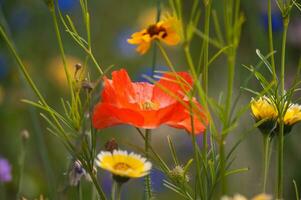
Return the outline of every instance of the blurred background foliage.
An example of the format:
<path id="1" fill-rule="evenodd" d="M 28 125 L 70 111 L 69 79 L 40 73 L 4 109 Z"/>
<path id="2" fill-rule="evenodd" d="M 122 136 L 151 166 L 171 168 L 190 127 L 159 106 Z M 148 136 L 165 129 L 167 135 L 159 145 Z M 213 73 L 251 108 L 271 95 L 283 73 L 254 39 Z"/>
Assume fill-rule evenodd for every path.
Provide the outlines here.
<path id="1" fill-rule="evenodd" d="M 22 149 L 20 131 L 26 129 L 30 132 L 30 138 L 26 146 L 26 152 L 23 184 L 21 186 L 21 193 L 31 200 L 43 193 L 46 198 L 51 191 L 50 178 L 54 181 L 55 187 L 62 196 L 76 197 L 76 188 L 68 187 L 68 177 L 67 173 L 68 165 L 71 159 L 61 143 L 46 130 L 46 123 L 40 117 L 38 111 L 19 101 L 24 98 L 33 99 L 32 95 L 20 74 L 16 64 L 10 55 L 4 42 L 0 40 L 0 156 L 8 159 L 12 167 L 12 181 L 4 185 L 8 195 L 6 199 L 14 199 L 18 188 L 19 160 Z M 14 41 L 32 76 L 50 104 L 61 110 L 60 97 L 67 97 L 68 91 L 67 86 L 55 36 L 52 20 L 48 9 L 43 0 L 0 0 L 0 22 L 6 24 Z M 125 68 L 129 71 L 133 80 L 144 81 L 141 74 L 150 74 L 151 58 L 151 53 L 141 56 L 136 53 L 134 46 L 129 45 L 126 41 L 130 34 L 155 21 L 156 9 L 155 1 L 149 0 L 90 0 L 89 4 L 91 19 L 93 48 L 97 59 L 103 68 L 107 68 L 113 64 L 115 69 Z M 260 49 L 264 54 L 268 53 L 267 34 L 267 20 L 266 1 L 257 0 L 255 1 L 242 1 L 242 8 L 246 19 L 243 29 L 241 44 L 239 48 L 235 82 L 237 95 L 245 78 L 249 76 L 249 72 L 243 68 L 242 64 L 254 64 L 258 62 L 255 50 Z M 235 166 L 244 167 L 249 167 L 249 171 L 239 175 L 234 175 L 228 180 L 231 186 L 228 191 L 233 194 L 238 192 L 250 196 L 260 192 L 262 150 L 259 130 L 253 129 L 235 153 L 236 157 Z M 285 141 L 285 196 L 289 199 L 293 199 L 293 178 L 301 187 L 301 148 L 299 143 L 301 126 L 297 125 Z M 153 132 L 153 145 L 165 160 L 171 160 L 170 154 L 167 148 L 166 136 L 171 135 L 177 147 L 182 163 L 186 163 L 192 156 L 192 148 L 190 138 L 183 132 L 169 128 L 162 127 Z M 286 83 L 288 87 L 294 77 L 301 48 L 301 20 L 299 12 L 294 9 L 288 35 L 288 52 L 286 78 Z M 119 126 L 102 130 L 97 136 L 98 150 L 103 149 L 103 145 L 108 139 L 115 137 L 122 148 L 131 149 L 130 143 L 142 146 L 143 142 L 134 129 L 128 126 Z M 217 98 L 221 91 L 225 91 L 226 72 L 225 65 L 225 59 L 222 55 L 210 68 L 209 90 L 210 96 Z M 84 62 L 85 54 L 61 28 L 70 70 L 74 70 L 74 64 Z M 64 14 L 69 14 L 80 31 L 84 33 L 80 8 L 78 0 L 58 0 L 58 5 Z M 152 174 L 155 195 L 160 199 L 182 199 L 163 187 L 164 176 L 159 170 L 153 169 Z M 143 195 L 143 179 L 131 181 L 125 186 L 123 196 L 127 199 L 140 199 Z M 247 130 L 252 129 L 253 119 L 248 111 L 240 121 L 239 126 L 226 142 L 230 145 Z M 273 12 L 273 27 L 275 43 L 275 48 L 279 53 L 282 27 L 281 15 L 275 5 Z M 182 50 L 174 46 L 169 52 L 178 70 L 187 70 Z M 106 192 L 109 193 L 111 185 L 111 178 L 109 174 L 102 173 L 102 183 Z M 243 91 L 240 100 L 241 105 L 250 102 L 251 94 Z M 252 78 L 247 86 L 255 90 L 259 88 L 258 82 Z M 192 52 L 198 53 L 202 45 L 196 40 Z M 165 61 L 159 57 L 158 68 L 165 70 Z M 92 80 L 98 79 L 93 72 L 94 68 L 90 62 L 90 75 Z M 217 12 L 222 11 L 218 1 L 213 1 Z M 275 182 L 269 181 L 269 191 L 273 191 L 275 187 Z M 185 0 L 185 5 L 187 9 L 191 6 L 192 0 Z M 45 153 L 49 158 L 50 163 L 44 160 Z M 47 178 L 47 170 L 51 171 L 52 176 Z M 41 144 L 46 148 L 46 152 L 41 151 Z M 273 170 L 269 176 L 275 177 Z M 203 136 L 199 136 L 200 142 Z M 99 98 L 97 94 L 95 101 Z M 271 165 L 276 162 L 272 160 Z"/>

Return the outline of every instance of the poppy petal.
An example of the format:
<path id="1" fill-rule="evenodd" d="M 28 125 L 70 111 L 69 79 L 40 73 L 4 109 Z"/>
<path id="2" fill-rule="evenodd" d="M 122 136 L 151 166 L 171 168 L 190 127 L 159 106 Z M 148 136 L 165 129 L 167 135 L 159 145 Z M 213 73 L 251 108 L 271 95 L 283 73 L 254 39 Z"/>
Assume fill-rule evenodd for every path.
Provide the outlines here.
<path id="1" fill-rule="evenodd" d="M 165 73 L 160 80 L 156 82 L 153 91 L 153 101 L 157 101 L 160 102 L 160 106 L 164 107 L 165 106 L 176 101 L 176 98 L 172 96 L 173 95 L 175 95 L 181 98 L 183 98 L 185 94 L 189 90 L 189 86 L 192 85 L 192 78 L 188 73 L 184 72 L 179 72 L 175 74 L 173 73 Z M 169 93 L 173 93 L 171 96 Z M 164 91 L 167 90 L 168 92 Z"/>
<path id="2" fill-rule="evenodd" d="M 144 121 L 143 116 L 142 116 L 138 113 L 132 110 L 125 108 L 118 108 L 106 103 L 100 103 L 98 104 L 97 104 L 94 110 L 93 117 L 93 126 L 98 129 L 100 129 L 116 125 L 123 124 L 129 124 L 134 125 L 138 127 L 142 126 Z"/>

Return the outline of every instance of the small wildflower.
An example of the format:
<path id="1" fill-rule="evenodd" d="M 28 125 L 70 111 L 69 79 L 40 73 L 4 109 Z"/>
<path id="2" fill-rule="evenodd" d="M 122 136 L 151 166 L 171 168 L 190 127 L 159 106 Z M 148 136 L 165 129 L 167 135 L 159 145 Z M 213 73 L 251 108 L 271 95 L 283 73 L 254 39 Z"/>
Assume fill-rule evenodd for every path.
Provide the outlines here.
<path id="1" fill-rule="evenodd" d="M 189 177 L 185 172 L 182 166 L 177 166 L 169 172 L 170 176 L 173 178 L 182 182 L 182 181 L 189 182 L 190 178 Z"/>
<path id="2" fill-rule="evenodd" d="M 125 182 L 130 178 L 137 178 L 142 177 L 146 175 L 150 172 L 152 165 L 150 162 L 146 161 L 146 159 L 137 154 L 133 153 L 128 154 L 128 152 L 127 151 L 117 150 L 112 151 L 114 152 L 104 151 L 100 152 L 97 157 L 96 160 L 96 165 L 112 173 L 113 174 L 113 178 L 118 182 Z"/>
<path id="3" fill-rule="evenodd" d="M 258 98 L 257 100 L 253 99 L 251 101 L 251 108 L 252 114 L 256 122 L 258 122 L 262 121 L 258 128 L 259 128 L 262 133 L 267 134 L 271 133 L 275 127 L 275 124 L 277 120 L 278 114 L 277 108 L 276 107 L 270 98 L 269 98 L 265 96 Z"/>
<path id="4" fill-rule="evenodd" d="M 0 183 L 10 182 L 12 180 L 11 171 L 11 166 L 9 162 L 4 158 L 0 158 Z"/>
<path id="5" fill-rule="evenodd" d="M 106 142 L 105 146 L 105 150 L 108 151 L 113 152 L 113 151 L 118 149 L 118 144 L 115 139 L 116 138 L 112 138 L 112 139 L 107 142 Z"/>
<path id="6" fill-rule="evenodd" d="M 128 39 L 128 43 L 133 44 L 138 46 L 136 50 L 141 54 L 143 54 L 147 52 L 151 45 L 152 41 L 157 40 L 161 41 L 168 45 L 177 45 L 180 41 L 180 36 L 177 31 L 176 26 L 177 28 L 178 21 L 174 18 L 167 18 L 167 19 L 151 25 L 147 28 L 142 30 L 142 31 L 132 34 L 130 39 Z"/>
<path id="7" fill-rule="evenodd" d="M 86 175 L 86 171 L 85 170 L 82 166 L 81 162 L 78 160 L 76 160 L 73 164 L 73 165 L 69 173 L 69 182 L 71 186 L 77 186 L 80 181 L 82 177 L 82 176 Z"/>

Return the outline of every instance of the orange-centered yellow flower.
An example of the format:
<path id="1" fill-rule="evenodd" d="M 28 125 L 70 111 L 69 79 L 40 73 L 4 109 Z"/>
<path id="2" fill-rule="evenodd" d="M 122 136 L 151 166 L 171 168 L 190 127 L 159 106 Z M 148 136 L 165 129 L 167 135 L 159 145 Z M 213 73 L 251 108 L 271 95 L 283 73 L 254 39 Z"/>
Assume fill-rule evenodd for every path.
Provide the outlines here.
<path id="1" fill-rule="evenodd" d="M 180 37 L 177 31 L 176 26 L 178 26 L 178 21 L 174 18 L 171 18 L 167 19 L 151 25 L 147 28 L 140 31 L 132 34 L 130 39 L 128 39 L 128 43 L 133 44 L 138 46 L 136 50 L 141 54 L 143 54 L 147 52 L 151 45 L 152 41 L 157 40 L 161 41 L 168 45 L 177 45 L 180 41 Z"/>
<path id="2" fill-rule="evenodd" d="M 146 161 L 146 159 L 137 154 L 132 153 L 128 154 L 127 151 L 118 150 L 114 150 L 112 153 L 108 151 L 103 151 L 98 154 L 96 161 L 96 165 L 112 173 L 113 175 L 122 177 L 127 178 L 137 178 L 142 177 L 146 175 L 150 172 L 152 165 L 150 162 Z"/>

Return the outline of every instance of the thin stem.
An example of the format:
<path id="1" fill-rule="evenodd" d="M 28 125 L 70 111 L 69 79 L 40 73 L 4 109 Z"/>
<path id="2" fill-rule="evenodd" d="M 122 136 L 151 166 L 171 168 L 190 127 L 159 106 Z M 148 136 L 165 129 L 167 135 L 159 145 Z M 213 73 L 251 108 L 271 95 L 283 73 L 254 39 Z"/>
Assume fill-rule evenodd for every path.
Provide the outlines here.
<path id="1" fill-rule="evenodd" d="M 21 197 L 21 192 L 23 180 L 24 168 L 25 159 L 26 153 L 26 139 L 25 141 L 22 137 L 21 144 L 21 150 L 19 160 L 19 175 L 18 186 L 17 199 L 20 199 Z"/>
<path id="2" fill-rule="evenodd" d="M 268 0 L 268 33 L 269 45 L 270 53 L 272 53 L 271 58 L 271 63 L 273 75 L 273 79 L 276 80 L 276 71 L 275 62 L 274 53 L 271 52 L 274 52 L 273 37 L 272 22 L 271 5 L 271 0 Z"/>
<path id="3" fill-rule="evenodd" d="M 151 199 L 152 195 L 152 188 L 151 177 L 149 173 L 145 178 L 145 195 L 146 199 Z M 148 160 L 149 156 L 149 148 L 151 140 L 151 131 L 150 129 L 146 129 L 145 132 L 145 151 L 146 157 Z"/>
<path id="4" fill-rule="evenodd" d="M 79 182 L 77 187 L 78 191 L 78 199 L 81 200 L 83 199 L 82 189 L 81 184 L 81 182 Z"/>
<path id="5" fill-rule="evenodd" d="M 204 60 L 203 79 L 204 94 L 206 98 L 208 95 L 208 83 L 209 77 L 208 79 L 209 72 L 208 68 L 209 52 L 209 41 L 205 39 L 204 42 L 204 54 L 203 56 Z M 205 6 L 205 25 L 204 29 L 205 35 L 209 37 L 210 33 L 210 25 L 211 5 L 211 0 L 209 0 Z M 205 131 L 203 135 L 203 151 L 204 167 L 205 169 L 203 170 L 207 171 L 208 156 L 207 155 L 207 131 Z M 204 192 L 207 199 L 207 195 L 208 185 L 205 181 L 204 188 L 205 191 Z M 207 97 L 206 100 L 205 104 L 207 104 Z M 208 105 L 204 106 L 207 107 L 207 106 Z"/>
<path id="6" fill-rule="evenodd" d="M 113 181 L 112 191 L 111 196 L 112 200 L 120 200 L 121 198 L 121 191 L 122 183 L 118 183 L 117 181 Z"/>
<path id="7" fill-rule="evenodd" d="M 270 152 L 270 144 L 271 140 L 269 136 L 270 135 L 264 134 L 263 137 L 263 146 L 264 154 L 263 154 L 264 156 L 263 161 L 264 159 L 263 170 L 263 175 L 264 173 L 263 182 L 263 191 L 261 192 L 266 193 L 267 178 L 268 176 L 269 168 Z"/>
<path id="8" fill-rule="evenodd" d="M 197 176 L 196 181 L 196 187 L 199 184 L 201 191 L 200 196 L 202 196 L 204 192 L 202 191 L 203 187 L 201 175 L 201 164 L 199 159 L 198 150 L 198 145 L 196 139 L 196 137 L 194 131 L 194 119 L 192 103 L 190 100 L 190 116 L 192 131 L 191 135 L 192 135 L 193 150 L 195 162 L 196 162 L 196 172 Z M 195 193 L 196 197 L 198 197 L 199 194 Z M 195 192 L 197 192 L 196 190 Z"/>
<path id="9" fill-rule="evenodd" d="M 224 144 L 225 146 L 225 140 L 224 135 L 221 135 L 221 138 L 219 144 L 220 163 L 220 170 L 221 180 L 222 194 L 225 194 L 227 190 L 226 177 L 225 172 L 226 174 L 226 169 L 225 160 L 226 162 L 225 155 L 225 149 Z"/>
<path id="10" fill-rule="evenodd" d="M 283 111 L 281 111 L 279 116 L 280 120 L 279 127 L 280 127 L 280 131 L 278 135 L 278 159 L 277 182 L 277 186 L 276 195 L 277 199 L 283 199 L 283 170 L 284 150 L 284 124 L 283 119 L 284 115 Z M 284 28 L 282 42 L 281 64 L 280 84 L 281 94 L 282 98 L 285 94 L 285 81 L 284 83 L 285 67 L 286 47 L 287 32 L 288 30 L 289 18 L 288 16 L 283 19 Z M 285 103 L 282 103 L 283 108 L 285 105 Z"/>
<path id="11" fill-rule="evenodd" d="M 68 71 L 66 59 L 64 48 L 60 32 L 58 24 L 58 21 L 56 16 L 56 12 L 54 8 L 51 8 L 50 10 L 53 21 L 55 31 L 58 44 L 59 44 L 59 46 L 61 57 L 63 63 L 65 74 L 70 90 L 71 97 L 71 101 L 74 102 L 74 95 L 73 88 L 71 80 L 69 71 Z"/>
<path id="12" fill-rule="evenodd" d="M 155 43 L 153 47 L 153 52 L 152 65 L 151 78 L 155 77 L 154 76 L 154 73 L 156 69 L 157 53 L 157 44 Z M 160 2 L 161 4 L 160 0 L 157 0 L 157 11 L 156 22 L 159 22 L 161 17 L 161 9 Z"/>
<path id="13" fill-rule="evenodd" d="M 111 193 L 111 199 L 114 200 L 116 199 L 116 191 L 117 183 L 114 179 L 112 186 Z"/>

